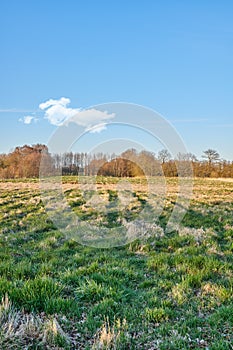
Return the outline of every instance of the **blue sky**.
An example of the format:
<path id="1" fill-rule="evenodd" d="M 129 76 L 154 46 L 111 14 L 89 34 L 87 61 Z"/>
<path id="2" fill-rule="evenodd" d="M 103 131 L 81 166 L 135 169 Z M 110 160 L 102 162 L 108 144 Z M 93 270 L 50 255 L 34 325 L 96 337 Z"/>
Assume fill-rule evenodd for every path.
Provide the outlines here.
<path id="1" fill-rule="evenodd" d="M 18 145 L 37 143 L 47 143 L 50 136 L 56 128 L 46 114 L 46 109 L 39 109 L 40 104 L 52 99 L 58 102 L 62 97 L 71 100 L 62 106 L 67 109 L 82 109 L 99 104 L 119 101 L 139 104 L 153 109 L 165 117 L 176 129 L 184 141 L 188 150 L 200 158 L 203 150 L 210 148 L 216 149 L 222 158 L 233 160 L 233 20 L 233 2 L 229 0 L 217 1 L 213 0 L 181 1 L 174 0 L 156 1 L 150 0 L 140 1 L 70 0 L 30 1 L 2 0 L 0 6 L 0 41 L 1 45 L 0 84 L 0 152 L 7 152 Z M 92 133 L 92 141 L 97 137 L 97 133 Z M 23 119 L 30 116 L 36 119 Z"/>

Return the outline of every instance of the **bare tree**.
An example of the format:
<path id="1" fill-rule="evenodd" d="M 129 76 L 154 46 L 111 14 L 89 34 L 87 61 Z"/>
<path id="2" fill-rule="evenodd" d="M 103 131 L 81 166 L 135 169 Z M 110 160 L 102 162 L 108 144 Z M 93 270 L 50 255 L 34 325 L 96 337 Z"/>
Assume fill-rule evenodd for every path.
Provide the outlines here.
<path id="1" fill-rule="evenodd" d="M 210 166 L 213 162 L 214 162 L 218 160 L 219 160 L 220 156 L 218 152 L 216 150 L 210 149 L 208 149 L 202 153 L 205 153 L 201 156 L 206 159 L 207 159 L 207 160 Z"/>
<path id="2" fill-rule="evenodd" d="M 171 154 L 167 151 L 169 150 L 163 149 L 162 150 L 158 152 L 158 157 L 159 161 L 163 164 L 171 159 Z"/>
<path id="3" fill-rule="evenodd" d="M 185 153 L 181 153 L 180 151 L 177 155 L 177 159 L 180 161 L 188 161 L 195 162 L 197 161 L 197 157 L 192 153 L 191 152 Z"/>

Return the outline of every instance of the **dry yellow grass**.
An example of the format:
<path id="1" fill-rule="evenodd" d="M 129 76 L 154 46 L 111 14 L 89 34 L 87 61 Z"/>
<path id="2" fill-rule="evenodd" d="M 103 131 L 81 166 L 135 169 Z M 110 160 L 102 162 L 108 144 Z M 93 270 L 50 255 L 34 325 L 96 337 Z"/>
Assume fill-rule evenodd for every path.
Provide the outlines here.
<path id="1" fill-rule="evenodd" d="M 233 178 L 195 178 L 193 181 L 193 190 L 192 199 L 196 201 L 206 201 L 210 202 L 221 201 L 228 202 L 233 201 Z M 32 182 L 12 182 L 8 181 L 6 182 L 0 182 L 0 191 L 29 190 L 36 191 L 40 191 L 40 184 Z M 166 195 L 168 198 L 177 196 L 178 190 L 178 178 L 166 178 L 166 187 L 160 192 L 166 191 Z M 91 185 L 87 184 L 87 187 L 93 188 L 97 191 L 106 191 L 111 190 L 115 191 L 118 190 L 118 183 L 114 184 L 110 183 L 102 184 Z M 149 189 L 147 184 L 137 183 L 131 183 L 129 189 L 133 192 L 143 192 L 148 193 Z M 84 189 L 83 184 L 67 183 L 62 183 L 62 189 L 64 192 L 68 190 L 80 189 L 82 190 Z M 163 185 L 161 181 L 161 189 Z M 158 188 L 159 191 L 159 185 Z"/>

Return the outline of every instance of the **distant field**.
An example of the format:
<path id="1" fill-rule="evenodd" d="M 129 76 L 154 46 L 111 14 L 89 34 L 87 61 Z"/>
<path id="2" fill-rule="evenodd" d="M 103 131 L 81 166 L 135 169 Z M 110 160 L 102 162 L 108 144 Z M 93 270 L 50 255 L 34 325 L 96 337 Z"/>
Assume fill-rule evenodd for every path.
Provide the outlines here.
<path id="1" fill-rule="evenodd" d="M 195 179 L 193 194 L 190 206 L 179 228 L 167 235 L 164 231 L 168 220 L 174 206 L 178 189 L 177 179 L 167 178 L 164 207 L 156 223 L 155 232 L 143 240 L 138 239 L 125 246 L 108 249 L 99 249 L 81 245 L 71 239 L 67 240 L 57 229 L 48 217 L 43 204 L 37 180 L 0 181 L 0 296 L 2 300 L 0 308 L 0 349 L 148 349 L 201 349 L 222 350 L 233 349 L 233 179 Z M 81 220 L 88 220 L 102 227 L 112 227 L 119 224 L 124 220 L 128 222 L 135 220 L 147 202 L 147 185 L 145 179 L 135 178 L 130 180 L 130 190 L 134 199 L 123 211 L 117 211 L 117 203 L 119 195 L 117 186 L 119 179 L 98 177 L 96 187 L 98 194 L 108 203 L 115 204 L 116 210 L 107 215 L 86 204 L 89 193 L 84 193 L 75 177 L 64 177 L 62 185 L 64 194 L 72 209 Z"/>

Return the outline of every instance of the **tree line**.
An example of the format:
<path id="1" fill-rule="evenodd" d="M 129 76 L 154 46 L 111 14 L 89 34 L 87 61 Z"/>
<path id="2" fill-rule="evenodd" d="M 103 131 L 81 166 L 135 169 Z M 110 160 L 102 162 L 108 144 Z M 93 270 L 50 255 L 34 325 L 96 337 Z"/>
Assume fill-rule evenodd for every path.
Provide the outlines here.
<path id="1" fill-rule="evenodd" d="M 155 153 L 144 150 L 139 152 L 134 149 L 129 149 L 119 155 L 104 153 L 91 154 L 83 152 L 68 152 L 61 154 L 50 154 L 47 146 L 42 144 L 31 145 L 33 146 L 25 145 L 21 147 L 16 147 L 13 152 L 6 154 L 0 154 L 0 179 L 28 178 L 39 178 L 41 158 L 46 162 L 48 173 L 52 174 L 56 171 L 66 175 L 82 175 L 91 176 L 96 175 L 121 177 L 150 176 L 158 176 L 175 177 L 179 175 L 186 176 L 191 176 L 190 170 L 192 167 L 193 176 L 198 177 L 233 177 L 233 162 L 220 159 L 219 153 L 215 150 L 209 149 L 203 152 L 202 159 L 198 160 L 194 154 L 190 153 L 183 154 L 179 153 L 173 160 L 171 154 L 165 149 L 159 151 L 157 155 Z"/>

